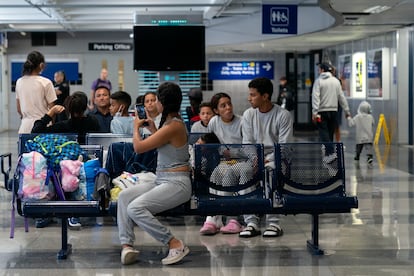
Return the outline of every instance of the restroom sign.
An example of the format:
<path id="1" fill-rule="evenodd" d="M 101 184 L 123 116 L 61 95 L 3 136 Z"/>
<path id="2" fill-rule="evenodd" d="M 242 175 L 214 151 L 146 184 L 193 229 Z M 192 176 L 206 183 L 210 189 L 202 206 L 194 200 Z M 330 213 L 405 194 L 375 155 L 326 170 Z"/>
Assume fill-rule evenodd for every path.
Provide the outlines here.
<path id="1" fill-rule="evenodd" d="M 297 5 L 262 5 L 262 34 L 297 34 Z"/>

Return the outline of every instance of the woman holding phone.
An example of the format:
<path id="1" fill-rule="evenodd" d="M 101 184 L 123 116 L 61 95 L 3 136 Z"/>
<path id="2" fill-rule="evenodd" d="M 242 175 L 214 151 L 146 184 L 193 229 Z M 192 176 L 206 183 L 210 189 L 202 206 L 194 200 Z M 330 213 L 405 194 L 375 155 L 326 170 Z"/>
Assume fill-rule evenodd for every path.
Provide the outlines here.
<path id="1" fill-rule="evenodd" d="M 120 242 L 122 247 L 121 263 L 125 265 L 135 263 L 140 253 L 133 247 L 135 241 L 134 226 L 136 225 L 157 240 L 169 247 L 169 253 L 161 262 L 165 265 L 173 264 L 182 260 L 189 252 L 188 247 L 180 240 L 175 237 L 154 215 L 173 208 L 188 201 L 191 195 L 191 189 L 188 146 L 188 137 L 185 124 L 179 114 L 182 98 L 182 92 L 178 85 L 167 81 L 158 87 L 156 101 L 157 109 L 162 115 L 158 130 L 153 120 L 135 118 L 134 123 L 133 145 L 135 153 L 142 153 L 156 149 L 158 150 L 156 173 L 157 177 L 155 182 L 143 183 L 125 190 L 119 194 L 117 216 Z M 146 128 L 153 134 L 144 140 L 140 135 L 138 129 L 143 126 L 145 121 L 150 125 Z"/>

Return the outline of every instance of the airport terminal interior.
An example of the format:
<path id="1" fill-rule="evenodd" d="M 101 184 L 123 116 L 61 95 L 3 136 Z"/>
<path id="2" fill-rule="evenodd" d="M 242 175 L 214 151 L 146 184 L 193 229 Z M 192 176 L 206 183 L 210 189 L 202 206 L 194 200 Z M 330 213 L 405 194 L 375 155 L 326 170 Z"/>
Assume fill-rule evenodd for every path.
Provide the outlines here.
<path id="1" fill-rule="evenodd" d="M 281 216 L 281 224 L 284 230 L 284 235 L 277 238 L 264 238 L 260 236 L 244 239 L 236 235 L 219 234 L 212 236 L 203 236 L 198 233 L 205 218 L 196 216 L 172 217 L 161 217 L 162 222 L 169 226 L 174 234 L 185 241 L 190 249 L 190 254 L 179 263 L 169 266 L 162 265 L 160 260 L 167 254 L 167 249 L 145 233 L 136 228 L 137 241 L 136 247 L 140 252 L 138 263 L 124 267 L 120 262 L 120 249 L 117 228 L 112 217 L 105 217 L 103 226 L 98 226 L 93 218 L 82 218 L 82 230 L 69 230 L 68 238 L 73 247 L 73 253 L 65 260 L 58 260 L 56 256 L 60 246 L 60 225 L 59 221 L 45 228 L 35 229 L 33 219 L 29 219 L 29 232 L 24 233 L 24 221 L 22 217 L 16 216 L 16 228 L 14 238 L 9 238 L 10 231 L 11 193 L 0 188 L 1 207 L 0 216 L 0 270 L 2 275 L 319 275 L 323 276 L 328 275 L 413 275 L 414 237 L 411 212 L 413 192 L 413 148 L 408 146 L 391 146 L 381 145 L 376 148 L 373 165 L 369 166 L 364 157 L 358 162 L 354 161 L 354 147 L 353 136 L 343 133 L 342 138 L 345 148 L 346 193 L 358 196 L 359 208 L 344 214 L 325 214 L 320 216 L 320 245 L 325 255 L 313 255 L 307 250 L 306 242 L 311 236 L 311 219 L 309 215 Z M 15 163 L 17 153 L 16 132 L 2 132 L 0 136 L 1 141 L 0 152 L 11 152 Z M 316 141 L 318 133 L 314 132 L 295 133 L 295 141 Z"/>
<path id="2" fill-rule="evenodd" d="M 66 260 L 57 258 L 61 243 L 61 221 L 55 218 L 53 223 L 44 228 L 36 228 L 34 219 L 28 219 L 29 231 L 25 232 L 24 219 L 16 213 L 14 235 L 11 239 L 12 193 L 5 189 L 4 175 L 0 173 L 0 275 L 98 275 L 152 275 L 159 276 L 204 275 L 218 276 L 237 275 L 282 275 L 343 276 L 347 275 L 404 276 L 414 275 L 414 216 L 411 212 L 414 194 L 414 39 L 413 0 L 268 0 L 148 1 L 126 0 L 116 2 L 89 0 L 0 0 L 0 154 L 11 153 L 12 167 L 8 173 L 12 176 L 18 160 L 18 130 L 21 120 L 17 113 L 15 87 L 27 54 L 36 49 L 44 54 L 47 66 L 43 74 L 52 80 L 54 71 L 65 68 L 71 91 L 91 92 L 91 84 L 98 76 L 101 69 L 107 69 L 114 88 L 129 92 L 133 99 L 157 88 L 164 80 L 179 83 L 183 91 L 182 112 L 190 104 L 188 93 L 191 88 L 200 87 L 206 101 L 219 91 L 231 95 L 235 114 L 241 114 L 251 105 L 248 101 L 248 83 L 253 77 L 266 76 L 274 83 L 273 102 L 279 93 L 279 77 L 286 76 L 295 93 L 296 101 L 292 114 L 294 122 L 294 142 L 314 143 L 320 140 L 312 117 L 311 95 L 313 82 L 318 76 L 318 64 L 323 61 L 335 66 L 352 114 L 356 116 L 359 103 L 364 100 L 371 102 L 377 136 L 372 165 L 368 163 L 364 150 L 359 161 L 355 160 L 355 130 L 348 127 L 344 116 L 341 127 L 341 141 L 344 147 L 345 181 L 347 195 L 358 197 L 358 207 L 344 213 L 326 213 L 319 216 L 319 242 L 324 254 L 316 255 L 308 250 L 306 241 L 312 238 L 312 217 L 307 214 L 279 216 L 284 235 L 274 238 L 257 237 L 243 238 L 236 234 L 199 235 L 205 216 L 160 216 L 160 220 L 189 247 L 190 253 L 181 261 L 173 265 L 163 265 L 161 261 L 168 253 L 167 248 L 136 227 L 138 261 L 130 265 L 121 265 L 121 249 L 115 217 L 105 216 L 102 222 L 94 217 L 81 218 L 81 229 L 68 229 L 68 241 L 73 247 Z M 140 53 L 149 58 L 144 66 L 134 59 L 138 46 L 145 45 L 137 36 L 140 27 L 180 26 L 185 24 L 202 26 L 198 47 L 193 47 L 194 40 L 177 48 L 189 47 L 184 57 L 190 57 L 187 64 L 175 59 L 175 71 L 161 61 L 155 68 L 154 59 L 177 39 L 154 40 L 161 47 L 155 55 L 150 47 Z M 155 37 L 151 31 L 145 35 L 145 41 Z M 181 68 L 193 62 L 197 63 L 196 68 Z M 188 52 L 202 51 L 193 58 Z M 266 226 L 262 218 L 261 231 Z"/>

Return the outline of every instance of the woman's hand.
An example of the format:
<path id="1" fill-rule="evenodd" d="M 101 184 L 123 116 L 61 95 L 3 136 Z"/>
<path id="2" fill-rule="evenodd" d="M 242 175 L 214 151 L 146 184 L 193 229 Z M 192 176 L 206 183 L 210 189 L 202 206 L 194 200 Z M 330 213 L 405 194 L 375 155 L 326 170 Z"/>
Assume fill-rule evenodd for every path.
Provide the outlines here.
<path id="1" fill-rule="evenodd" d="M 155 122 L 151 119 L 150 118 L 147 111 L 146 110 L 147 119 L 140 119 L 136 110 L 135 113 L 134 128 L 137 132 L 139 128 L 144 127 L 150 131 L 151 133 L 155 133 L 157 131 L 157 127 L 155 126 Z"/>
<path id="2" fill-rule="evenodd" d="M 147 128 L 152 134 L 155 133 L 157 131 L 157 127 L 155 126 L 155 122 L 151 119 L 145 119 L 144 121 L 148 124 L 144 127 Z"/>
<path id="3" fill-rule="evenodd" d="M 54 106 L 50 108 L 47 114 L 49 117 L 54 118 L 55 115 L 62 113 L 65 109 L 65 107 L 61 105 L 54 105 Z"/>

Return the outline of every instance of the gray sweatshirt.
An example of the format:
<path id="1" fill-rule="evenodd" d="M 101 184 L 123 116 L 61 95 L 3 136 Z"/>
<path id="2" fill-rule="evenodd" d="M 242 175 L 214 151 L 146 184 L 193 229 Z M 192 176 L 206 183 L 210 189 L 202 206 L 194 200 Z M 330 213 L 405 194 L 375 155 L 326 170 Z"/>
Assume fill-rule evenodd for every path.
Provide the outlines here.
<path id="1" fill-rule="evenodd" d="M 350 114 L 348 104 L 346 99 L 342 91 L 341 86 L 339 80 L 335 77 L 329 72 L 322 72 L 319 77 L 314 83 L 312 93 L 312 113 L 315 115 L 319 113 L 319 112 L 336 111 L 338 110 L 338 101 L 346 114 Z"/>
<path id="2" fill-rule="evenodd" d="M 354 118 L 350 118 L 348 122 L 350 127 L 355 126 L 356 128 L 356 144 L 373 143 L 375 122 L 374 118 L 371 114 L 371 106 L 366 100 L 360 103 L 358 110 L 358 114 Z"/>
<path id="3" fill-rule="evenodd" d="M 255 144 L 259 143 L 264 145 L 265 154 L 267 155 L 273 152 L 274 148 L 274 143 L 284 143 L 291 142 L 293 126 L 292 128 L 292 120 L 290 112 L 277 105 L 273 105 L 273 107 L 269 112 L 261 113 L 258 108 L 250 108 L 245 111 L 242 118 L 242 123 L 243 143 L 250 144 Z M 264 159 L 271 161 L 272 157 L 268 156 Z"/>

